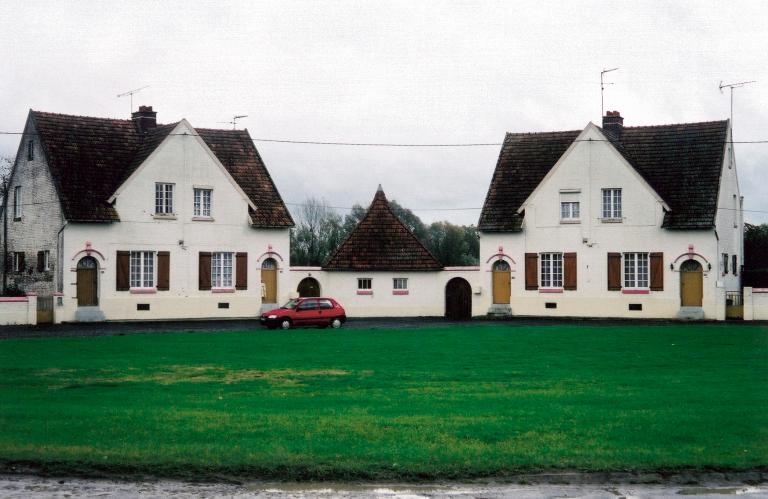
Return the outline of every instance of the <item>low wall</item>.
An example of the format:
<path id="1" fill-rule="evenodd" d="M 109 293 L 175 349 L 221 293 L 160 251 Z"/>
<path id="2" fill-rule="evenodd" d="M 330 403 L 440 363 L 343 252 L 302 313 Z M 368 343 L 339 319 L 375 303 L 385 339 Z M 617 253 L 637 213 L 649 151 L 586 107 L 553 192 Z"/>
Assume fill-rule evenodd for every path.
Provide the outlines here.
<path id="1" fill-rule="evenodd" d="M 25 324 L 32 325 L 36 325 L 37 321 L 37 295 L 30 295 L 22 297 L 0 297 L 0 325 L 21 325 Z"/>
<path id="2" fill-rule="evenodd" d="M 744 311 L 744 320 L 768 320 L 768 288 L 758 288 L 746 287 L 743 289 Z"/>

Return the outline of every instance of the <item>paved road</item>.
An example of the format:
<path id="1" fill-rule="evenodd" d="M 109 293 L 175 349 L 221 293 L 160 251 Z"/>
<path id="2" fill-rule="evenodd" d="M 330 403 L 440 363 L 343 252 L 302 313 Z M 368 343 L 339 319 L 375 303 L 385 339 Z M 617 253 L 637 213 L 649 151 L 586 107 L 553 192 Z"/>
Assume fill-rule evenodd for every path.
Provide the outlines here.
<path id="1" fill-rule="evenodd" d="M 94 336 L 176 332 L 214 332 L 256 330 L 263 329 L 257 319 L 234 319 L 230 320 L 146 321 L 124 322 L 74 323 L 54 325 L 26 326 L 0 326 L 0 340 L 12 338 L 31 338 L 61 336 Z M 344 328 L 371 329 L 409 328 L 433 327 L 473 323 L 491 323 L 496 322 L 514 326 L 541 325 L 581 325 L 608 326 L 636 324 L 641 325 L 657 325 L 674 324 L 695 327 L 701 322 L 688 323 L 666 320 L 639 320 L 527 317 L 515 317 L 499 319 L 476 318 L 468 322 L 456 322 L 441 318 L 420 317 L 416 318 L 367 318 L 349 319 Z M 706 322 L 711 325 L 768 325 L 768 321 L 752 322 L 735 321 L 737 322 Z"/>
<path id="2" fill-rule="evenodd" d="M 505 484 L 346 484 L 325 483 L 303 484 L 256 482 L 237 484 L 202 484 L 167 480 L 131 481 L 47 478 L 27 475 L 0 475 L 0 498 L 28 499 L 78 497 L 132 498 L 237 498 L 347 498 L 502 498 L 507 497 L 524 498 L 588 498 L 592 499 L 645 498 L 664 498 L 685 496 L 722 499 L 729 496 L 738 495 L 754 498 L 768 498 L 768 486 L 733 483 L 710 483 L 705 485 L 643 484 L 566 485 L 546 484 L 529 485 Z"/>

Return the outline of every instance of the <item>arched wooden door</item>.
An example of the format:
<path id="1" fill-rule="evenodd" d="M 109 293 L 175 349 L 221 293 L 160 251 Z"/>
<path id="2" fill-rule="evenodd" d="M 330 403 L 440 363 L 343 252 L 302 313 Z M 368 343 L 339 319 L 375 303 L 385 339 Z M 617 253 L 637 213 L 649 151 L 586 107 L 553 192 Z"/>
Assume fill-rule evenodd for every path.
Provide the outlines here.
<path id="1" fill-rule="evenodd" d="M 493 302 L 495 304 L 510 304 L 511 286 L 511 269 L 509 264 L 506 261 L 500 260 L 493 264 L 492 274 Z"/>
<path id="2" fill-rule="evenodd" d="M 445 293 L 445 297 L 446 309 L 445 314 L 446 318 L 454 320 L 467 320 L 471 318 L 472 312 L 472 294 L 471 287 L 465 279 L 456 277 L 447 282 Z"/>
<path id="3" fill-rule="evenodd" d="M 277 263 L 273 258 L 268 258 L 262 263 L 261 270 L 262 294 L 262 303 L 277 303 Z"/>
<path id="4" fill-rule="evenodd" d="M 320 297 L 320 286 L 319 282 L 315 279 L 311 277 L 308 277 L 301 280 L 297 288 L 297 291 L 300 297 Z"/>
<path id="5" fill-rule="evenodd" d="M 88 256 L 83 258 L 78 262 L 76 271 L 77 279 L 77 296 L 78 306 L 98 306 L 98 262 L 92 257 Z"/>
<path id="6" fill-rule="evenodd" d="M 687 260 L 681 264 L 680 268 L 681 298 L 681 306 L 701 307 L 703 298 L 703 270 L 701 265 L 696 260 Z"/>

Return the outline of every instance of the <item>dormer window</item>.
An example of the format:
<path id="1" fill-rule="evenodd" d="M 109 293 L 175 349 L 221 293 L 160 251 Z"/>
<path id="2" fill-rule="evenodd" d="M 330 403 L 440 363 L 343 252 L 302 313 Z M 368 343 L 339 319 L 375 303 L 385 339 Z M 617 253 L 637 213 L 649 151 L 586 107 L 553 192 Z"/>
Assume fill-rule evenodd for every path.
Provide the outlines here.
<path id="1" fill-rule="evenodd" d="M 602 219 L 605 221 L 620 221 L 622 218 L 622 190 L 619 188 L 604 188 L 602 191 Z"/>
<path id="2" fill-rule="evenodd" d="M 170 183 L 156 183 L 155 196 L 155 215 L 173 215 L 173 192 L 174 184 Z"/>
<path id="3" fill-rule="evenodd" d="M 562 223 L 577 223 L 580 219 L 580 191 L 576 190 L 560 191 L 560 217 Z"/>

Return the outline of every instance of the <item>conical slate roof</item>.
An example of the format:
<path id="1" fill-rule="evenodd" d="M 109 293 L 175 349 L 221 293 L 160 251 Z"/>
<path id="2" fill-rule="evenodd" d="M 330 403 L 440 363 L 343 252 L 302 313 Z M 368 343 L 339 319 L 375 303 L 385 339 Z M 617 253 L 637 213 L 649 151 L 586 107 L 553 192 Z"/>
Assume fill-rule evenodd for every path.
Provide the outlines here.
<path id="1" fill-rule="evenodd" d="M 393 212 L 380 185 L 367 212 L 367 213 L 329 259 L 323 269 L 345 271 L 351 270 L 380 271 L 436 271 L 444 267 L 402 222 Z"/>

